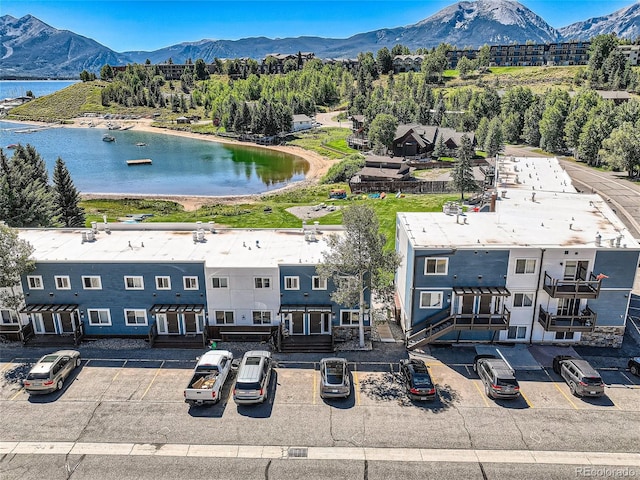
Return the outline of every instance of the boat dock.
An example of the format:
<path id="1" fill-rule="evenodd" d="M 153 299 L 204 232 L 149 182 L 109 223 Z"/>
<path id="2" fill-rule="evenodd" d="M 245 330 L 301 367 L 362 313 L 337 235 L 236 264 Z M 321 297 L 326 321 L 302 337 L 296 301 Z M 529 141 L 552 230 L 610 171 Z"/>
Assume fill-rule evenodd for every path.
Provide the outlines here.
<path id="1" fill-rule="evenodd" d="M 148 158 L 146 159 L 136 159 L 128 160 L 126 161 L 127 165 L 137 165 L 152 164 L 152 160 Z"/>

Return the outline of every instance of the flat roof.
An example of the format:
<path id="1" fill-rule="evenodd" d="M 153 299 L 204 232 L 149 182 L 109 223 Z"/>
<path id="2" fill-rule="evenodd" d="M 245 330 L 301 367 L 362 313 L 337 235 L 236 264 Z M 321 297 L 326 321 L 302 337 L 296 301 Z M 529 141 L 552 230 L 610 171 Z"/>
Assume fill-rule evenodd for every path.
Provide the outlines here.
<path id="1" fill-rule="evenodd" d="M 398 219 L 408 233 L 410 241 L 416 248 L 489 247 L 497 248 L 522 247 L 549 247 L 596 248 L 596 236 L 601 235 L 601 248 L 628 248 L 639 249 L 640 245 L 609 206 L 599 195 L 577 193 L 568 175 L 562 168 L 556 158 L 527 158 L 500 157 L 497 164 L 496 212 L 469 212 L 459 217 L 442 213 L 398 213 Z"/>
<path id="2" fill-rule="evenodd" d="M 245 267 L 267 268 L 285 264 L 317 264 L 321 262 L 323 252 L 328 250 L 327 237 L 332 234 L 342 235 L 342 229 L 319 227 L 316 234 L 312 235 L 313 226 L 309 227 L 306 234 L 301 229 L 216 229 L 214 234 L 207 228 L 203 228 L 203 241 L 193 241 L 194 224 L 172 224 L 149 224 L 129 225 L 109 224 L 110 233 L 105 233 L 102 222 L 94 241 L 82 241 L 82 232 L 88 232 L 88 228 L 68 229 L 20 229 L 19 236 L 30 243 L 34 248 L 33 258 L 41 262 L 52 262 L 56 261 L 112 263 L 125 262 L 205 262 L 206 267 L 224 268 Z"/>

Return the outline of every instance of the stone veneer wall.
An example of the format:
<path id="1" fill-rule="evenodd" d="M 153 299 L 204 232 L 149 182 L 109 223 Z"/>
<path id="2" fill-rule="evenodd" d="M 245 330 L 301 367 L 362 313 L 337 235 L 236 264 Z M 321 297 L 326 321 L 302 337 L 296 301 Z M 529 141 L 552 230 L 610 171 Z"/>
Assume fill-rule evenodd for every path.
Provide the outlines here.
<path id="1" fill-rule="evenodd" d="M 357 340 L 359 337 L 359 328 L 357 327 L 335 326 L 332 328 L 332 332 L 335 342 L 345 342 L 353 340 Z M 371 326 L 364 326 L 364 333 L 365 341 L 371 340 Z"/>
<path id="2" fill-rule="evenodd" d="M 620 348 L 622 345 L 625 327 L 621 326 L 614 327 L 596 327 L 594 331 L 590 333 L 586 332 L 581 335 L 580 345 L 585 345 L 603 347 L 609 347 Z"/>

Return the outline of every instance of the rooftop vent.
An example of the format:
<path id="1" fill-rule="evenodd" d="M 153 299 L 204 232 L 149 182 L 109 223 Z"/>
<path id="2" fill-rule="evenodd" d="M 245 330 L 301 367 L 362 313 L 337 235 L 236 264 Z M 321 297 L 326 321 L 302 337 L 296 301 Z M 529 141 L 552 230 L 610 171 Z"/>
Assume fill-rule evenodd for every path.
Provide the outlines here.
<path id="1" fill-rule="evenodd" d="M 600 247 L 601 245 L 602 236 L 601 235 L 598 231 L 595 238 L 595 245 L 596 247 Z"/>

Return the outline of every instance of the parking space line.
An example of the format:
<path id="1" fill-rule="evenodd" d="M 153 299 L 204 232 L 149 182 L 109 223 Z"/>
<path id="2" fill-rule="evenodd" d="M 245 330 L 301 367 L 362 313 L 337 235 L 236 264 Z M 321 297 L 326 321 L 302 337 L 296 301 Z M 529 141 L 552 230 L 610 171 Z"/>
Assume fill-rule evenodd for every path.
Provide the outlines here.
<path id="1" fill-rule="evenodd" d="M 482 398 L 484 402 L 486 407 L 490 407 L 490 406 L 486 397 L 478 385 L 478 380 L 472 379 L 472 382 L 476 388 L 476 389 Z"/>
<path id="2" fill-rule="evenodd" d="M 622 371 L 620 371 L 620 374 L 632 385 L 627 387 L 630 388 L 637 388 L 638 386 L 635 382 L 634 380 L 633 380 Z"/>
<path id="3" fill-rule="evenodd" d="M 24 389 L 22 386 L 16 393 L 15 395 L 11 397 L 10 401 L 12 401 L 18 397 L 24 390 Z"/>
<path id="4" fill-rule="evenodd" d="M 317 392 L 317 382 L 318 384 L 317 373 L 315 369 L 313 371 L 313 375 L 312 379 L 313 383 L 313 393 L 312 404 L 316 406 L 317 400 L 316 401 Z"/>
<path id="5" fill-rule="evenodd" d="M 522 390 L 520 390 L 520 393 L 522 397 L 525 401 L 529 408 L 534 408 L 533 404 L 531 403 Z"/>
<path id="6" fill-rule="evenodd" d="M 360 388 L 357 371 L 357 363 L 354 367 L 353 375 L 354 379 L 354 390 L 356 405 L 360 407 L 360 391 L 359 393 Z"/>
<path id="7" fill-rule="evenodd" d="M 149 385 L 148 386 L 140 399 L 140 401 L 142 401 L 146 395 L 153 384 L 165 362 L 164 363 L 164 359 L 161 364 L 156 371 L 156 372 Z"/>
<path id="8" fill-rule="evenodd" d="M 9 369 L 13 364 L 13 360 L 10 360 L 0 371 L 1 372 L 3 372 Z"/>
<path id="9" fill-rule="evenodd" d="M 558 385 L 556 381 L 552 378 L 546 368 L 541 369 L 544 371 L 546 375 L 553 384 L 555 387 L 565 398 L 571 405 L 574 409 L 579 410 L 579 408 L 565 393 Z"/>

